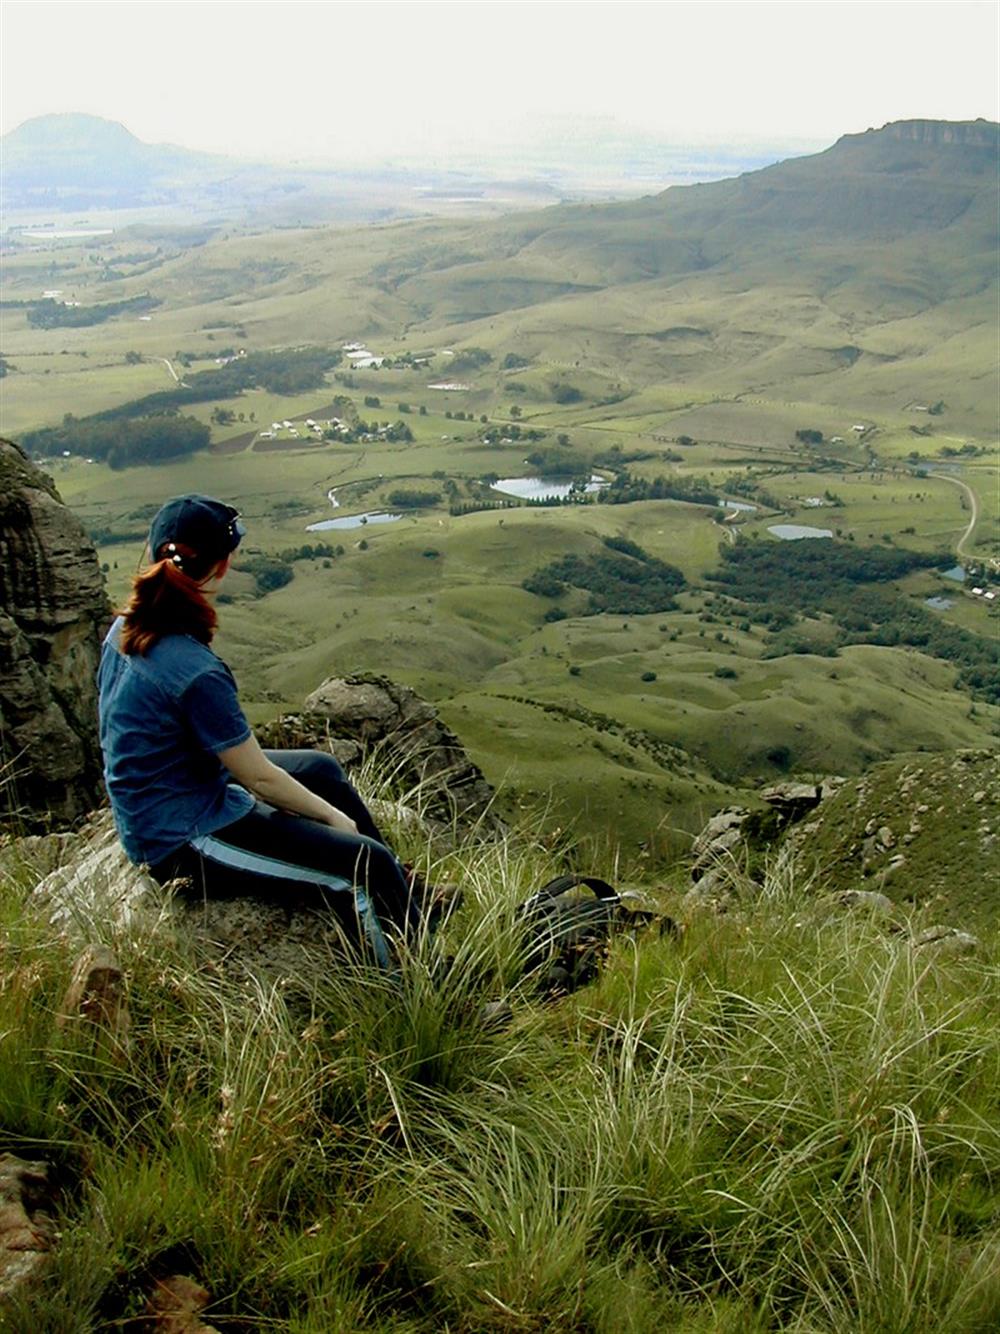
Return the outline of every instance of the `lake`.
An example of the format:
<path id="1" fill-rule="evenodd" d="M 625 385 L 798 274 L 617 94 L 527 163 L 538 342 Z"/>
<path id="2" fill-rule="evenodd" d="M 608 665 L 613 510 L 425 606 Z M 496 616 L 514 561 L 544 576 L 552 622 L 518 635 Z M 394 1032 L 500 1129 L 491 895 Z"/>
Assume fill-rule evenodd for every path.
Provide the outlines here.
<path id="1" fill-rule="evenodd" d="M 316 522 L 307 526 L 306 531 L 313 532 L 321 531 L 354 529 L 365 526 L 390 523 L 399 520 L 403 515 L 376 511 Z"/>
<path id="2" fill-rule="evenodd" d="M 963 566 L 957 565 L 947 570 L 942 572 L 942 577 L 960 583 L 964 583 L 966 578 L 966 572 Z"/>
<path id="3" fill-rule="evenodd" d="M 753 504 L 724 498 L 718 501 L 718 506 L 724 509 L 747 513 L 756 512 L 758 507 Z"/>
<path id="4" fill-rule="evenodd" d="M 783 540 L 796 540 L 806 538 L 832 538 L 833 534 L 832 530 L 796 524 L 780 524 L 768 527 L 768 531 Z"/>
<path id="5" fill-rule="evenodd" d="M 526 477 L 499 480 L 491 485 L 490 489 L 506 495 L 526 500 L 540 500 L 563 499 L 569 495 L 573 487 L 573 479 Z M 600 490 L 608 484 L 605 480 L 593 474 L 590 481 L 585 488 L 586 493 L 591 494 Z"/>
<path id="6" fill-rule="evenodd" d="M 954 600 L 941 596 L 931 596 L 924 599 L 926 605 L 938 610 L 947 610 L 954 606 Z"/>

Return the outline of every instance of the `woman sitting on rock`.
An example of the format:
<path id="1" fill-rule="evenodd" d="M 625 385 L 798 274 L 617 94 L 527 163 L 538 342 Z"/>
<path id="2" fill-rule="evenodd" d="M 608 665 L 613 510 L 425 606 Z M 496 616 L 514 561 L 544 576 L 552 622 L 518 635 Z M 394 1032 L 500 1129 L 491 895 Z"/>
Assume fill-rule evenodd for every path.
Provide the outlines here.
<path id="1" fill-rule="evenodd" d="M 258 746 L 240 706 L 234 677 L 210 647 L 217 622 L 214 598 L 244 531 L 237 510 L 208 496 L 190 495 L 169 500 L 154 517 L 149 536 L 150 564 L 135 577 L 131 599 L 105 638 L 98 675 L 101 740 L 107 788 L 122 846 L 133 863 L 145 863 L 160 884 L 180 877 L 206 896 L 265 895 L 286 900 L 306 894 L 328 897 L 336 909 L 347 903 L 382 965 L 390 959 L 380 921 L 403 933 L 419 924 L 420 910 L 414 899 L 414 881 L 390 850 L 362 800 L 332 756 L 318 751 L 264 751 Z"/>

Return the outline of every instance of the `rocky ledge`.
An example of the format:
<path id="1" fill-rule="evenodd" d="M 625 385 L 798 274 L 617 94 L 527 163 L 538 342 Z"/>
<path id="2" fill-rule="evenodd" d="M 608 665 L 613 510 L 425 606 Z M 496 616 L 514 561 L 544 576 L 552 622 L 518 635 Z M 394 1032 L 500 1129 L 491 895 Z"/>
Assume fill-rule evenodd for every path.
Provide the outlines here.
<path id="1" fill-rule="evenodd" d="M 95 549 L 82 524 L 62 502 L 53 483 L 14 443 L 0 439 L 0 756 L 7 793 L 0 820 L 11 819 L 20 828 L 51 828 L 70 824 L 95 806 L 102 796 L 94 681 L 102 633 L 111 615 Z"/>

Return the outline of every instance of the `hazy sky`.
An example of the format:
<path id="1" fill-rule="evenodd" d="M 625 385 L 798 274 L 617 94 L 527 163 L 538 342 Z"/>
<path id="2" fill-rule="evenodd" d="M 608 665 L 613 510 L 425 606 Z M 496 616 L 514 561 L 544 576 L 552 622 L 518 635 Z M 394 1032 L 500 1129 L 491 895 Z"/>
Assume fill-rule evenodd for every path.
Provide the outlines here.
<path id="1" fill-rule="evenodd" d="M 85 111 L 120 121 L 144 140 L 254 156 L 356 158 L 422 153 L 441 158 L 449 147 L 516 139 L 547 116 L 603 116 L 680 141 L 710 139 L 823 140 L 902 118 L 1000 119 L 998 2 L 882 2 L 711 3 L 515 3 L 422 3 L 248 3 L 244 0 L 109 3 L 2 0 L 0 127 L 4 133 L 29 117 L 55 111 Z"/>

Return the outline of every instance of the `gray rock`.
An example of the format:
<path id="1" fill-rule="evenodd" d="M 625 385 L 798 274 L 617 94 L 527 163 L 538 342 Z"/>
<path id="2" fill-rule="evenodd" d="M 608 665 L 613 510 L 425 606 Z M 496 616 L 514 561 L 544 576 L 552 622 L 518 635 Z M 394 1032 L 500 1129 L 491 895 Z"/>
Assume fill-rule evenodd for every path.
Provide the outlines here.
<path id="1" fill-rule="evenodd" d="M 216 965 L 237 976 L 260 978 L 272 982 L 328 973 L 333 957 L 344 955 L 342 929 L 333 912 L 302 900 L 281 904 L 251 896 L 204 900 L 186 891 L 166 889 L 128 861 L 119 843 L 108 811 L 94 818 L 69 863 L 46 877 L 34 889 L 31 902 L 41 908 L 61 934 L 86 949 L 83 957 L 99 965 L 107 958 L 97 943 L 115 939 L 120 933 L 139 928 L 151 935 L 187 940 L 216 960 Z M 89 971 L 82 958 L 63 1009 L 67 1012 L 87 999 Z M 127 1015 L 124 1026 L 112 1029 L 124 1041 L 127 1035 Z M 115 995 L 115 977 L 107 974 L 111 998 Z M 91 1002 L 103 1006 L 100 987 Z"/>
<path id="2" fill-rule="evenodd" d="M 865 910 L 879 916 L 891 915 L 895 909 L 891 900 L 884 894 L 875 891 L 859 890 L 846 890 L 834 896 L 833 901 L 842 906 L 854 909 Z"/>
<path id="3" fill-rule="evenodd" d="M 0 741 L 19 828 L 44 829 L 71 823 L 98 805 L 102 795 L 95 678 L 102 633 L 111 615 L 94 546 L 79 520 L 63 504 L 51 480 L 11 442 L 0 439 Z"/>
<path id="4" fill-rule="evenodd" d="M 980 943 L 977 937 L 958 928 L 942 926 L 935 926 L 925 930 L 915 937 L 913 943 L 916 947 L 933 949 L 935 953 L 959 956 L 969 954 L 978 950 Z"/>
<path id="5" fill-rule="evenodd" d="M 737 896 L 732 876 L 719 865 L 705 871 L 687 892 L 682 901 L 684 911 L 710 909 L 723 912 Z"/>
<path id="6" fill-rule="evenodd" d="M 821 786 L 811 783 L 784 782 L 762 789 L 759 794 L 766 803 L 774 808 L 790 823 L 802 818 L 819 804 L 823 797 Z"/>
<path id="7" fill-rule="evenodd" d="M 742 842 L 744 825 L 750 813 L 745 807 L 730 807 L 719 812 L 709 820 L 692 844 L 691 855 L 692 859 L 691 876 L 693 881 L 698 882 L 720 859 L 732 854 L 733 850 Z"/>
<path id="8" fill-rule="evenodd" d="M 50 923 L 69 938 L 85 945 L 110 937 L 139 923 L 152 924 L 162 908 L 163 890 L 141 869 L 131 864 L 121 849 L 109 810 L 94 817 L 80 837 L 75 854 L 39 882 L 32 893 L 32 902 L 46 913 Z"/>
<path id="9" fill-rule="evenodd" d="M 48 1178 L 48 1165 L 43 1162 L 23 1160 L 8 1152 L 0 1155 L 0 1306 L 17 1289 L 31 1280 L 44 1264 L 53 1239 L 53 1227 L 46 1211 L 51 1203 L 51 1189 Z"/>
<path id="10" fill-rule="evenodd" d="M 306 699 L 304 713 L 284 717 L 258 731 L 263 744 L 274 746 L 314 746 L 330 750 L 347 769 L 358 766 L 369 753 L 377 752 L 385 769 L 393 774 L 397 785 L 416 793 L 421 815 L 439 835 L 452 831 L 464 837 L 474 828 L 491 834 L 503 829 L 503 823 L 493 810 L 494 792 L 452 731 L 441 721 L 435 708 L 407 687 L 378 675 L 359 674 L 327 680 Z"/>

